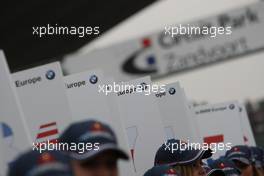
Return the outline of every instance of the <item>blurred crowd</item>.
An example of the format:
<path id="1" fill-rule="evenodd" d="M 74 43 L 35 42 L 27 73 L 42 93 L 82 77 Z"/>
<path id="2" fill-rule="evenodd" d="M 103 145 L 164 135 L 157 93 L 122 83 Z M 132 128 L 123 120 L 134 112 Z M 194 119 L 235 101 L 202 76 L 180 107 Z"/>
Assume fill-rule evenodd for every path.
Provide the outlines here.
<path id="1" fill-rule="evenodd" d="M 69 144 L 74 143 L 99 143 L 99 150 L 88 150 L 84 152 L 79 152 L 78 150 L 48 151 L 40 152 L 36 150 L 31 150 L 19 156 L 14 162 L 10 164 L 8 176 L 119 176 L 118 165 L 118 160 L 129 160 L 128 154 L 120 148 L 115 134 L 109 125 L 94 120 L 72 123 L 63 133 L 57 142 L 61 142 Z M 217 159 L 212 159 L 213 154 L 211 149 L 206 149 L 187 148 L 183 151 L 182 148 L 172 152 L 166 149 L 166 144 L 180 144 L 182 141 L 178 139 L 169 139 L 166 143 L 162 144 L 156 153 L 152 168 L 146 169 L 144 176 L 215 176 L 219 175 L 224 176 L 264 176 L 264 150 L 260 147 L 240 145 L 241 146 L 234 146 L 223 155 Z"/>

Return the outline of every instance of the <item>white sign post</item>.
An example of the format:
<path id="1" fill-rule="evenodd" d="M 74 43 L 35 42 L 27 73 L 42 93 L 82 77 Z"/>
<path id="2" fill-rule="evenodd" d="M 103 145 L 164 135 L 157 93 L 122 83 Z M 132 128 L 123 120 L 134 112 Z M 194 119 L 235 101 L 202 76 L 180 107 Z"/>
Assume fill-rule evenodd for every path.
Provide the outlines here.
<path id="1" fill-rule="evenodd" d="M 174 138 L 187 141 L 195 142 L 199 142 L 199 134 L 197 134 L 196 123 L 197 123 L 193 117 L 189 108 L 183 92 L 178 82 L 174 83 L 168 84 L 165 87 L 165 92 L 160 92 L 155 94 L 156 99 L 158 102 L 159 107 L 161 112 L 161 116 L 165 127 L 166 134 L 168 139 L 173 138 Z"/>
<path id="2" fill-rule="evenodd" d="M 29 128 L 31 138 L 33 142 L 38 143 L 45 142 L 49 141 L 50 143 L 57 142 L 59 135 L 71 122 L 71 114 L 69 108 L 67 97 L 62 75 L 61 68 L 58 62 L 57 62 L 18 72 L 13 74 L 13 80 L 17 90 L 20 101 L 25 117 L 26 122 Z"/>
<path id="3" fill-rule="evenodd" d="M 134 86 L 147 85 L 151 85 L 150 77 L 146 77 L 139 79 L 135 80 L 125 83 L 120 84 L 126 86 L 127 86 L 127 89 L 117 92 L 120 114 L 121 118 L 123 118 L 125 123 L 126 131 L 128 137 L 130 149 L 134 166 L 134 171 L 136 175 L 143 175 L 147 169 L 153 167 L 155 154 L 158 149 L 164 142 L 166 138 L 157 103 L 154 96 L 152 94 L 148 95 L 143 91 L 139 92 L 135 91 L 132 87 Z M 145 89 L 147 93 L 148 90 Z M 130 86 L 132 88 L 128 88 Z"/>
<path id="4" fill-rule="evenodd" d="M 88 71 L 74 74 L 64 77 L 65 85 L 67 90 L 67 94 L 69 101 L 70 107 L 74 121 L 86 120 L 91 119 L 98 120 L 108 124 L 112 127 L 116 134 L 118 139 L 119 144 L 125 151 L 129 152 L 128 147 L 128 143 L 127 139 L 125 135 L 125 131 L 124 126 L 120 119 L 117 107 L 113 107 L 116 103 L 113 94 L 106 95 L 104 91 L 100 91 L 100 86 L 105 88 L 106 84 L 103 75 L 101 71 L 93 70 L 95 71 Z M 132 166 L 130 162 L 120 162 L 120 174 L 122 175 L 133 176 Z"/>
<path id="5" fill-rule="evenodd" d="M 15 158 L 19 154 L 20 154 L 30 147 L 31 143 L 25 122 L 23 118 L 23 114 L 21 110 L 20 104 L 18 103 L 18 99 L 13 81 L 11 77 L 10 72 L 2 51 L 0 51 L 0 83 L 1 81 L 0 88 L 0 140 L 2 147 L 1 156 L 1 160 L 8 166 Z M 0 169 L 1 171 L 5 171 L 5 169 Z"/>
<path id="6" fill-rule="evenodd" d="M 242 129 L 240 121 L 239 108 L 238 104 L 235 102 L 230 102 L 226 103 L 223 103 L 211 105 L 205 105 L 199 106 L 194 108 L 196 115 L 197 120 L 200 133 L 204 143 L 211 144 L 216 144 L 221 143 L 226 145 L 224 147 L 221 145 L 213 156 L 215 158 L 224 154 L 226 150 L 230 149 L 230 146 L 239 145 L 243 145 L 244 143 Z"/>

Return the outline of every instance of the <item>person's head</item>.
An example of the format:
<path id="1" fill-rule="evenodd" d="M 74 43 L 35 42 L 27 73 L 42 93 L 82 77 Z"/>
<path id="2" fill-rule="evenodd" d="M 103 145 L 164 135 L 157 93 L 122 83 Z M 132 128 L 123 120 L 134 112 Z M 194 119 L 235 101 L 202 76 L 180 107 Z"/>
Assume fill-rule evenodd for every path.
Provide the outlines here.
<path id="1" fill-rule="evenodd" d="M 226 152 L 226 158 L 233 161 L 238 169 L 241 171 L 241 176 L 253 176 L 254 172 L 253 171 L 252 159 L 252 155 L 250 147 L 246 146 L 243 146 L 239 145 L 241 146 L 236 146 L 232 147 L 229 151 Z"/>
<path id="2" fill-rule="evenodd" d="M 205 171 L 202 166 L 203 165 L 202 160 L 208 158 L 212 156 L 212 152 L 210 149 L 206 150 L 198 149 L 192 147 L 187 143 L 183 141 L 174 139 L 170 139 L 160 147 L 156 153 L 155 158 L 154 164 L 155 166 L 160 165 L 168 165 L 172 166 L 181 173 L 182 176 L 203 176 L 205 175 Z"/>
<path id="3" fill-rule="evenodd" d="M 65 144 L 78 146 L 77 147 L 68 149 L 66 152 L 71 158 L 71 162 L 75 176 L 118 176 L 118 170 L 117 163 L 118 159 L 123 159 L 128 160 L 128 155 L 124 151 L 119 148 L 117 143 L 117 139 L 112 129 L 107 125 L 98 121 L 90 120 L 86 121 L 75 123 L 69 126 L 64 132 L 61 136 L 59 142 Z"/>
<path id="4" fill-rule="evenodd" d="M 224 172 L 226 176 L 238 176 L 242 173 L 240 171 L 236 166 L 233 161 L 229 160 L 228 159 L 224 157 L 221 157 L 215 160 L 212 160 L 208 161 L 208 164 L 210 168 L 215 169 L 220 169 Z"/>
<path id="5" fill-rule="evenodd" d="M 70 163 L 70 158 L 66 155 L 61 152 L 57 151 L 46 151 L 42 153 L 38 151 L 29 151 L 25 153 L 16 158 L 9 168 L 8 172 L 8 176 L 73 176 L 72 169 Z"/>
<path id="6" fill-rule="evenodd" d="M 171 167 L 171 166 L 166 165 L 163 165 L 159 166 L 155 166 L 148 170 L 148 172 L 147 170 L 143 176 L 181 176 L 181 175 L 176 169 Z"/>
<path id="7" fill-rule="evenodd" d="M 183 176 L 206 176 L 206 172 L 204 168 L 203 169 L 203 164 L 201 159 L 200 159 L 198 160 L 197 160 L 191 164 L 185 165 L 180 165 L 182 164 L 178 165 L 176 164 L 172 167 L 179 171 L 182 175 Z"/>
<path id="8" fill-rule="evenodd" d="M 106 151 L 97 155 L 93 158 L 89 160 L 81 161 L 76 160 L 72 160 L 72 166 L 76 176 L 116 176 L 118 175 L 117 160 L 118 156 L 117 156 L 110 151 Z"/>
<path id="9" fill-rule="evenodd" d="M 263 167 L 263 150 L 261 148 L 257 147 L 251 147 L 252 157 L 253 164 L 253 168 L 254 176 L 264 176 Z"/>

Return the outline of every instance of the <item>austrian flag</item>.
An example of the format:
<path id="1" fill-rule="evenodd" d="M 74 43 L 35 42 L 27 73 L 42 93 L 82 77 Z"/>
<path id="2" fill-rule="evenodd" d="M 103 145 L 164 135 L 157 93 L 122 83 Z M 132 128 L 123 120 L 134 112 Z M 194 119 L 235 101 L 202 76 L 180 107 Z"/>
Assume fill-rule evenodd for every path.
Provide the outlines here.
<path id="1" fill-rule="evenodd" d="M 52 122 L 50 123 L 44 124 L 39 127 L 39 129 L 36 139 L 36 143 L 45 143 L 49 141 L 49 143 L 57 143 L 57 140 L 59 136 L 59 132 L 57 127 L 57 123 L 56 122 Z"/>

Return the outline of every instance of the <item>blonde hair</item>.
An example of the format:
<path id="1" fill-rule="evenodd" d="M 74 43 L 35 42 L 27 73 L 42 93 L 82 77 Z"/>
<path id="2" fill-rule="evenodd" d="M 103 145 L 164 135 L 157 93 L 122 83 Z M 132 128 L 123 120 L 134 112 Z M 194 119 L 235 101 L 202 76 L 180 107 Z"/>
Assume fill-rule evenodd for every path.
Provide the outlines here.
<path id="1" fill-rule="evenodd" d="M 177 165 L 172 168 L 174 168 L 179 172 L 181 176 L 192 176 L 193 174 L 193 167 L 191 165 L 187 165 L 183 166 L 181 165 Z"/>

